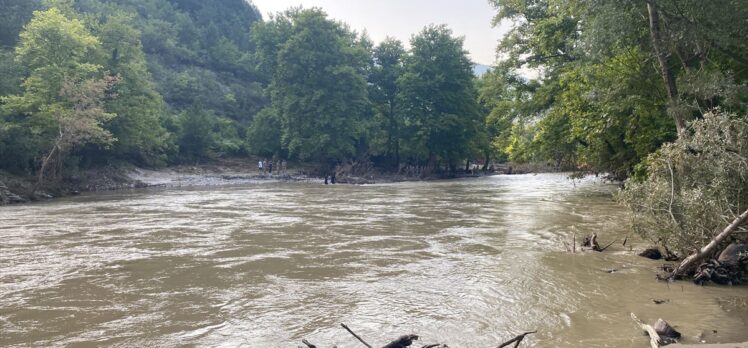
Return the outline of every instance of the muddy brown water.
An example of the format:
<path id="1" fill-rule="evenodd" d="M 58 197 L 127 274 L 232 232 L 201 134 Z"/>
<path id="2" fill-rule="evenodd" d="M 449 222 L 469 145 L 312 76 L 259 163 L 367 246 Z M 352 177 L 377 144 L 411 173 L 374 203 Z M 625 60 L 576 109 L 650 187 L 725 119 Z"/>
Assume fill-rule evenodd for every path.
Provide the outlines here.
<path id="1" fill-rule="evenodd" d="M 615 187 L 590 178 L 573 182 L 559 174 L 492 177 L 439 182 L 425 182 L 356 186 L 326 186 L 315 183 L 275 183 L 187 189 L 145 190 L 89 195 L 43 203 L 0 208 L 0 346 L 145 347 L 205 346 L 216 347 L 297 347 L 303 337 L 323 347 L 360 347 L 338 324 L 344 322 L 376 346 L 405 333 L 419 333 L 424 343 L 444 342 L 453 347 L 492 347 L 526 330 L 539 330 L 522 344 L 527 347 L 646 347 L 648 341 L 631 321 L 630 311 L 649 322 L 664 317 L 685 335 L 685 342 L 748 342 L 748 287 L 699 287 L 686 282 L 667 284 L 653 280 L 658 262 L 637 257 L 619 242 L 628 234 L 626 213 L 610 199 Z M 603 244 L 619 239 L 606 253 L 566 253 L 562 241 L 597 231 Z M 634 249 L 646 246 L 641 241 L 631 238 Z M 656 306 L 651 299 L 668 300 Z"/>

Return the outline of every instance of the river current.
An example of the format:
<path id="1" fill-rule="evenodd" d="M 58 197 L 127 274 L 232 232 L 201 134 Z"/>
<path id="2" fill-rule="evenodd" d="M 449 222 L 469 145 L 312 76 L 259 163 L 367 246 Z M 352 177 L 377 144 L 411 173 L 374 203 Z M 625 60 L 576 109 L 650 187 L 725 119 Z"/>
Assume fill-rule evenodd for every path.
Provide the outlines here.
<path id="1" fill-rule="evenodd" d="M 493 347 L 525 331 L 538 330 L 523 342 L 522 347 L 647 347 L 648 341 L 629 317 L 631 312 L 651 323 L 663 317 L 684 334 L 684 342 L 748 342 L 748 287 L 696 286 L 688 282 L 656 282 L 655 275 L 660 262 L 637 257 L 634 253 L 648 245 L 632 235 L 624 247 L 621 241 L 630 234 L 626 212 L 611 199 L 616 187 L 593 178 L 572 181 L 560 174 L 487 177 L 437 182 L 326 186 L 319 183 L 267 183 L 185 189 L 150 189 L 85 195 L 36 204 L 0 207 L 0 346 L 143 347 L 298 347 L 304 338 L 321 347 L 361 347 L 339 324 L 344 322 L 375 347 L 401 335 L 414 332 L 422 337 L 419 345 L 441 342 L 453 347 Z M 568 252 L 565 245 L 595 231 L 603 245 L 616 241 L 606 252 Z"/>

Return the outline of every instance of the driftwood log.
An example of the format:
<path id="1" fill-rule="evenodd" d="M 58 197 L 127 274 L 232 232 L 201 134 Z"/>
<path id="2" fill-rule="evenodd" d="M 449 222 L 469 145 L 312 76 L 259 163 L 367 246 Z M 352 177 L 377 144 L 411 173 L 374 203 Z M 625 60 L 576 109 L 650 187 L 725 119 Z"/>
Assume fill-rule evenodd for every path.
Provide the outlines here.
<path id="1" fill-rule="evenodd" d="M 538 331 L 533 331 L 529 332 L 526 332 L 520 335 L 519 335 L 512 339 L 499 345 L 497 348 L 501 348 L 506 347 L 513 343 L 515 343 L 514 348 L 518 347 L 519 345 L 524 339 L 527 335 L 536 333 Z"/>
<path id="2" fill-rule="evenodd" d="M 414 334 L 407 335 L 404 335 L 389 343 L 381 348 L 406 348 L 411 346 L 413 342 L 419 339 L 419 336 Z M 530 331 L 517 336 L 510 340 L 499 345 L 498 348 L 503 348 L 508 346 L 513 343 L 515 348 L 523 341 L 526 336 L 538 332 L 536 331 Z M 341 323 L 341 326 L 365 346 L 369 348 L 373 348 L 373 346 L 368 343 L 345 324 Z M 438 343 L 436 344 L 428 344 L 423 346 L 422 348 L 450 348 L 445 344 Z M 317 346 L 304 339 L 302 341 L 307 348 L 317 348 Z"/>
<path id="3" fill-rule="evenodd" d="M 658 319 L 654 326 L 643 323 L 634 313 L 631 313 L 631 317 L 637 324 L 640 328 L 646 332 L 650 339 L 650 346 L 653 348 L 657 348 L 676 342 L 676 339 L 681 337 L 681 334 L 673 328 L 665 321 L 661 319 Z"/>
<path id="4" fill-rule="evenodd" d="M 371 345 L 366 342 L 359 336 L 354 332 L 346 325 L 343 323 L 341 323 L 341 326 L 353 336 L 363 344 L 369 348 L 373 348 Z"/>
<path id="5" fill-rule="evenodd" d="M 588 248 L 594 251 L 601 252 L 605 251 L 608 248 L 614 244 L 617 240 L 615 240 L 604 247 L 601 247 L 598 241 L 597 240 L 598 236 L 597 233 L 594 233 L 589 236 L 585 237 L 582 242 L 581 246 L 584 247 Z"/>
<path id="6" fill-rule="evenodd" d="M 732 233 L 748 219 L 748 209 L 740 215 L 720 233 L 716 236 L 705 246 L 682 261 L 678 267 L 672 273 L 671 278 L 677 279 L 685 276 L 699 265 L 707 257 L 715 252 L 719 244 L 732 234 Z"/>

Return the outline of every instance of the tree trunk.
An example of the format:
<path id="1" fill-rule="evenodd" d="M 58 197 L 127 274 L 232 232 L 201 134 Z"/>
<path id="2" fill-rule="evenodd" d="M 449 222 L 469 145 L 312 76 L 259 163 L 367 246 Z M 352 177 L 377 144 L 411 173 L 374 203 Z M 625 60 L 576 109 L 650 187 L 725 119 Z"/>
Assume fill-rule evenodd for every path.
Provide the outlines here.
<path id="1" fill-rule="evenodd" d="M 663 78 L 668 96 L 669 106 L 669 111 L 675 122 L 676 128 L 679 136 L 686 128 L 685 119 L 680 107 L 680 102 L 675 77 L 669 65 L 669 57 L 662 42 L 659 13 L 655 0 L 647 0 L 647 6 L 649 17 L 649 22 L 652 45 L 659 62 L 661 77 Z"/>
<path id="2" fill-rule="evenodd" d="M 740 225 L 748 219 L 748 210 L 746 210 L 719 234 L 710 241 L 711 242 L 695 253 L 684 259 L 678 267 L 672 272 L 672 277 L 682 277 L 693 268 L 707 256 L 714 252 L 718 245 L 737 229 Z"/>
<path id="3" fill-rule="evenodd" d="M 42 186 L 44 178 L 44 174 L 50 161 L 55 154 L 55 153 L 59 152 L 59 139 L 53 146 L 48 155 L 43 159 L 41 167 L 39 172 L 38 179 L 33 191 L 35 191 Z"/>

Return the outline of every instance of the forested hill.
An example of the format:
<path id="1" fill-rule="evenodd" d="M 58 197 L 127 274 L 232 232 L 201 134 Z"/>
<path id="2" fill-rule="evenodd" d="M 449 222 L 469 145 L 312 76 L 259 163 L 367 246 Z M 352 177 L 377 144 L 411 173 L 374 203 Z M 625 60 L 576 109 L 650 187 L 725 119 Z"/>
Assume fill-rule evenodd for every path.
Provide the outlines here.
<path id="1" fill-rule="evenodd" d="M 371 163 L 383 170 L 399 170 L 406 164 L 452 173 L 471 160 L 532 163 L 543 168 L 569 168 L 611 173 L 621 179 L 636 173 L 646 177 L 647 158 L 669 142 L 679 139 L 691 122 L 714 110 L 744 115 L 748 105 L 745 6 L 726 0 L 710 4 L 689 0 L 688 6 L 656 1 L 638 4 L 617 1 L 589 2 L 510 2 L 487 0 L 498 10 L 494 22 L 517 23 L 497 46 L 501 61 L 478 77 L 461 39 L 445 25 L 429 25 L 413 35 L 408 44 L 392 38 L 377 43 L 317 8 L 292 8 L 265 20 L 249 0 L 0 0 L 0 170 L 57 179 L 76 169 L 123 161 L 149 166 L 200 161 L 225 156 L 249 158 L 254 156 L 299 160 L 327 170 L 345 161 Z M 530 80 L 521 73 L 533 70 L 538 77 Z"/>
<path id="2" fill-rule="evenodd" d="M 253 115 L 265 104 L 262 87 L 254 71 L 252 60 L 253 46 L 250 37 L 250 26 L 262 19 L 258 9 L 244 0 L 222 0 L 219 7 L 213 2 L 190 0 L 91 0 L 44 2 L 40 0 L 4 0 L 1 7 L 4 13 L 0 26 L 2 50 L 0 72 L 4 78 L 0 88 L 0 97 L 22 93 L 20 81 L 27 72 L 25 62 L 13 58 L 21 30 L 31 19 L 33 10 L 43 10 L 52 5 L 60 9 L 67 18 L 81 20 L 90 32 L 101 41 L 101 68 L 120 75 L 124 79 L 117 86 L 123 104 L 109 109 L 119 114 L 106 126 L 116 139 L 109 149 L 87 148 L 83 161 L 104 161 L 115 157 L 150 165 L 179 157 L 180 128 L 208 126 L 216 135 L 210 151 L 218 153 L 239 154 L 244 151 L 243 131 L 250 123 Z M 10 131 L 7 135 L 16 137 L 3 139 L 1 167 L 15 167 L 29 170 L 36 165 L 28 160 L 36 156 L 33 146 L 42 144 L 22 144 L 24 135 Z M 181 157 L 200 156 L 203 149 L 195 149 L 189 136 L 184 140 Z M 179 119 L 180 113 L 187 118 L 211 118 L 206 126 Z M 198 138 L 206 130 L 194 129 Z"/>
<path id="3" fill-rule="evenodd" d="M 349 159 L 371 160 L 383 167 L 397 168 L 401 162 L 428 163 L 432 166 L 455 168 L 466 158 L 488 157 L 489 139 L 485 132 L 471 63 L 462 41 L 445 26 L 431 26 L 414 35 L 408 51 L 400 41 L 391 39 L 376 45 L 365 35 L 352 31 L 346 24 L 330 19 L 321 9 L 290 9 L 264 22 L 257 8 L 246 0 L 201 1 L 191 0 L 2 0 L 0 75 L 0 169 L 31 174 L 60 178 L 67 169 L 96 166 L 114 161 L 126 161 L 142 165 L 156 165 L 208 159 L 223 156 L 257 156 L 290 158 L 318 164 L 321 169 Z"/>

